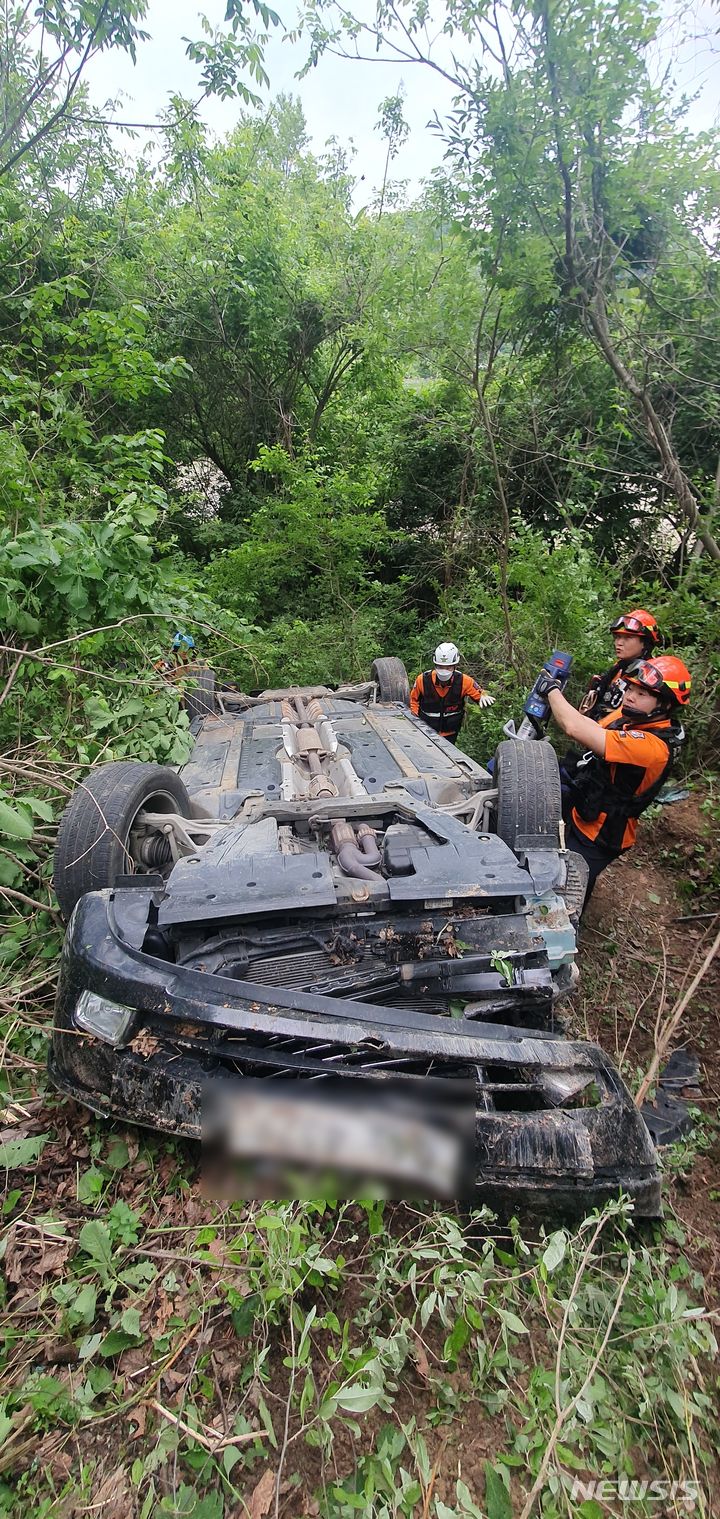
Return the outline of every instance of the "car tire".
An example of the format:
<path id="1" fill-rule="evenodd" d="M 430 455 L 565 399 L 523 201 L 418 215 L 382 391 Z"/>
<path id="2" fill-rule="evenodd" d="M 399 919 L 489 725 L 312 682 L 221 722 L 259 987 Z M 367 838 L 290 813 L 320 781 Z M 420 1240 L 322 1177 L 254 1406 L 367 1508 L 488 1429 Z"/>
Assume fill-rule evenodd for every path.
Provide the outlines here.
<path id="1" fill-rule="evenodd" d="M 498 789 L 495 817 L 497 835 L 516 852 L 522 849 L 559 848 L 559 825 L 561 818 L 561 785 L 557 756 L 548 741 L 524 741 L 508 740 L 500 743 L 495 756 L 494 776 Z"/>
<path id="2" fill-rule="evenodd" d="M 562 892 L 569 915 L 578 921 L 582 912 L 589 883 L 589 867 L 587 862 L 579 853 L 569 850 L 567 856 L 567 871 L 566 882 Z"/>
<path id="3" fill-rule="evenodd" d="M 88 892 L 111 887 L 118 875 L 132 873 L 133 867 L 127 848 L 132 825 L 139 811 L 151 802 L 153 811 L 191 815 L 190 799 L 185 785 L 174 770 L 149 763 L 130 761 L 118 761 L 105 764 L 92 771 L 76 790 L 60 821 L 54 857 L 54 888 L 64 918 L 69 918 L 78 900 Z"/>
<path id="4" fill-rule="evenodd" d="M 380 657 L 372 663 L 371 678 L 377 683 L 379 700 L 383 702 L 399 702 L 409 706 L 410 690 L 408 674 L 403 662 L 398 657 Z"/>
<path id="5" fill-rule="evenodd" d="M 194 682 L 192 689 L 187 689 L 183 695 L 183 704 L 191 722 L 198 718 L 203 719 L 207 716 L 215 714 L 215 674 L 213 670 L 202 665 L 195 670 L 190 669 L 186 673 L 191 676 Z"/>

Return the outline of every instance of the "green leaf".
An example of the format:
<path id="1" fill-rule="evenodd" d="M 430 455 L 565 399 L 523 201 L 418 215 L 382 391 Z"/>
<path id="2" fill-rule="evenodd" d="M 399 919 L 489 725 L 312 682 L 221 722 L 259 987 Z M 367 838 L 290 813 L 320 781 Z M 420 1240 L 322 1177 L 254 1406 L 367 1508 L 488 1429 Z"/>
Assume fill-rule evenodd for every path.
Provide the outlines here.
<path id="1" fill-rule="evenodd" d="M 230 1477 L 232 1471 L 237 1462 L 242 1460 L 242 1453 L 236 1446 L 230 1445 L 224 1449 L 222 1456 L 222 1464 L 226 1476 Z"/>
<path id="2" fill-rule="evenodd" d="M 79 1234 L 78 1241 L 80 1248 L 90 1256 L 93 1267 L 97 1272 L 104 1287 L 112 1280 L 114 1273 L 112 1267 L 112 1249 L 110 1235 L 105 1224 L 96 1219 L 85 1224 Z"/>
<path id="3" fill-rule="evenodd" d="M 503 1477 L 487 1460 L 484 1464 L 485 1484 L 485 1504 L 487 1511 L 487 1519 L 513 1519 L 511 1499 Z"/>
<path id="4" fill-rule="evenodd" d="M 124 1332 L 132 1336 L 140 1338 L 141 1334 L 140 1311 L 134 1307 L 127 1307 L 123 1312 L 121 1318 L 121 1327 Z"/>
<path id="5" fill-rule="evenodd" d="M 5 856 L 0 855 L 0 886 L 13 887 L 17 887 L 21 886 L 23 877 L 23 871 L 19 862 L 16 864 L 10 859 Z"/>
<path id="6" fill-rule="evenodd" d="M 137 1344 L 137 1336 L 118 1329 L 109 1332 L 102 1341 L 100 1348 L 100 1354 L 106 1358 L 114 1357 L 126 1349 Z"/>
<path id="7" fill-rule="evenodd" d="M 278 1448 L 273 1422 L 270 1412 L 264 1398 L 260 1395 L 258 1401 L 258 1412 L 271 1443 L 274 1449 Z"/>
<path id="8" fill-rule="evenodd" d="M 158 1273 L 154 1263 L 145 1260 L 137 1262 L 118 1273 L 118 1279 L 125 1285 L 131 1288 L 138 1289 L 145 1287 L 155 1279 Z"/>
<path id="9" fill-rule="evenodd" d="M 68 1321 L 71 1327 L 75 1327 L 83 1325 L 88 1326 L 94 1321 L 96 1310 L 97 1291 L 95 1286 L 90 1283 L 84 1283 L 81 1287 L 74 1300 L 68 1307 Z"/>
<path id="10" fill-rule="evenodd" d="M 454 1362 L 470 1337 L 470 1327 L 465 1317 L 459 1316 L 456 1321 L 450 1334 L 445 1341 L 443 1353 L 446 1360 Z"/>
<path id="11" fill-rule="evenodd" d="M 11 806 L 6 802 L 0 799 L 0 834 L 10 838 L 28 840 L 32 838 L 34 830 L 34 826 L 31 814 L 21 808 Z"/>
<path id="12" fill-rule="evenodd" d="M 31 810 L 33 814 L 50 823 L 54 822 L 54 812 L 52 806 L 46 801 L 32 797 L 25 798 L 25 803 Z"/>
<path id="13" fill-rule="evenodd" d="M 78 1178 L 77 1189 L 78 1200 L 84 1204 L 93 1204 L 100 1198 L 105 1184 L 105 1177 L 102 1171 L 96 1167 L 92 1166 Z"/>
<path id="14" fill-rule="evenodd" d="M 498 1307 L 496 1310 L 508 1330 L 515 1334 L 528 1334 L 529 1331 L 522 1321 L 516 1314 L 509 1310 L 503 1309 Z"/>
<path id="15" fill-rule="evenodd" d="M 102 1333 L 96 1333 L 84 1337 L 80 1343 L 78 1352 L 80 1361 L 89 1360 L 93 1358 L 100 1348 L 104 1337 Z"/>
<path id="16" fill-rule="evenodd" d="M 542 1261 L 548 1274 L 552 1274 L 562 1262 L 565 1256 L 567 1244 L 567 1237 L 564 1230 L 559 1230 L 551 1235 L 542 1257 Z"/>
<path id="17" fill-rule="evenodd" d="M 0 1142 L 0 1169 L 9 1170 L 23 1168 L 34 1164 L 39 1158 L 49 1138 L 49 1133 L 36 1136 L 14 1140 L 8 1140 Z"/>
<path id="18" fill-rule="evenodd" d="M 367 1387 L 351 1385 L 342 1389 L 334 1394 L 334 1402 L 340 1407 L 349 1412 L 358 1413 L 363 1413 L 376 1406 L 382 1396 L 382 1390 L 379 1386 Z"/>
<path id="19" fill-rule="evenodd" d="M 230 1317 L 235 1333 L 240 1337 L 245 1337 L 251 1333 L 262 1302 L 260 1294 L 251 1294 L 236 1307 L 232 1309 Z"/>

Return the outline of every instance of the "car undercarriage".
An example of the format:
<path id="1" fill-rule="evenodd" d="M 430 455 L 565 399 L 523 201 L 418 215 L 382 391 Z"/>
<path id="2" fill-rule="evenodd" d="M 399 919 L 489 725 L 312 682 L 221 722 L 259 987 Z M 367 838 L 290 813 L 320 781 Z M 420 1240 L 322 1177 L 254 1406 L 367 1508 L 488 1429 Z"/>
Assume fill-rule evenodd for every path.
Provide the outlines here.
<path id="1" fill-rule="evenodd" d="M 557 759 L 546 741 L 501 743 L 492 775 L 409 713 L 400 662 L 380 659 L 364 685 L 218 695 L 214 711 L 196 718 L 194 751 L 180 773 L 124 762 L 99 767 L 74 797 L 61 826 L 55 865 L 56 890 L 69 919 L 50 1065 L 56 1085 L 100 1113 L 206 1141 L 209 1151 L 224 1153 L 247 1185 L 289 1196 L 305 1174 L 311 1187 L 324 1174 L 335 1196 L 375 1183 L 384 1195 L 453 1198 L 507 1212 L 578 1213 L 624 1190 L 640 1216 L 657 1216 L 661 1197 L 655 1153 L 644 1124 L 612 1062 L 597 1046 L 565 1037 L 562 1007 L 577 982 L 576 937 L 583 882 L 576 859 L 563 848 Z"/>

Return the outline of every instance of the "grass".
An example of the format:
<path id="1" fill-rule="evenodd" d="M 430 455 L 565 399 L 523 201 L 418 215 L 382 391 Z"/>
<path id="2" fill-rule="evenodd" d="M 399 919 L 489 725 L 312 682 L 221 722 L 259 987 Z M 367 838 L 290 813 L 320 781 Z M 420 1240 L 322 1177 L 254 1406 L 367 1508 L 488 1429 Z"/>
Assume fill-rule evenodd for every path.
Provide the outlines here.
<path id="1" fill-rule="evenodd" d="M 576 1507 L 568 1497 L 574 1477 L 646 1473 L 712 1490 L 715 1436 L 710 1360 L 715 1352 L 713 1317 L 695 1302 L 703 1283 L 683 1254 L 680 1230 L 638 1234 L 620 1201 L 571 1230 L 499 1232 L 485 1211 L 463 1222 L 450 1214 L 371 1202 L 217 1204 L 199 1195 L 193 1149 L 76 1118 L 64 1133 L 62 1108 L 41 1113 L 46 1139 L 8 1180 L 2 1248 L 6 1285 L 0 1328 L 3 1397 L 0 1406 L 0 1514 L 23 1517 L 98 1511 L 122 1498 L 122 1513 L 224 1519 L 237 1514 L 347 1516 L 484 1516 L 505 1519 L 522 1512 L 537 1481 L 533 1511 L 547 1516 L 606 1513 L 591 1499 Z"/>

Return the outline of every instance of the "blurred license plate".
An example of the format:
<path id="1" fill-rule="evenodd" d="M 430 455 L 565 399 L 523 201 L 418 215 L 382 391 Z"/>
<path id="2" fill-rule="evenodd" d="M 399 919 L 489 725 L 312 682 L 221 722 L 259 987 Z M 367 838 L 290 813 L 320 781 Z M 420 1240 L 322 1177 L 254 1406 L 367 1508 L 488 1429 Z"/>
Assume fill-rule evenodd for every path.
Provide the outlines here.
<path id="1" fill-rule="evenodd" d="M 455 1198 L 459 1186 L 462 1154 L 462 1136 L 422 1111 L 422 1103 L 401 1101 L 383 1091 L 373 1091 L 373 1101 L 367 1101 L 367 1084 L 363 1101 L 340 1089 L 328 1095 L 315 1086 L 247 1079 L 228 1088 L 224 1083 L 206 1086 L 204 1105 L 204 1137 L 231 1159 L 256 1159 L 283 1162 L 307 1168 L 383 1178 L 439 1196 Z"/>

